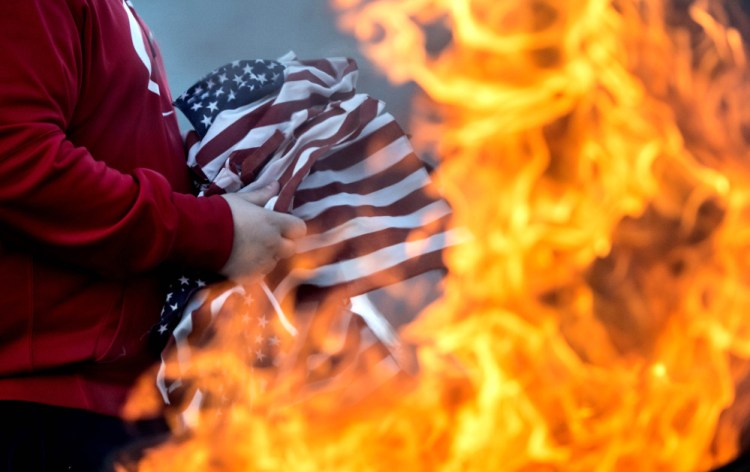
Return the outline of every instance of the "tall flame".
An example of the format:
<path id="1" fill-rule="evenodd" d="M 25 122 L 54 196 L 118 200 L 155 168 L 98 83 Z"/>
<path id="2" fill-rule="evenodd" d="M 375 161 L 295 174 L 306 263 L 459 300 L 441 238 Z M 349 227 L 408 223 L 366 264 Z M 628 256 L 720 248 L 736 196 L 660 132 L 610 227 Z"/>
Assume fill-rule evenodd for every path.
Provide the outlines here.
<path id="1" fill-rule="evenodd" d="M 237 375 L 230 405 L 206 414 L 194 435 L 151 452 L 141 463 L 140 470 L 410 470 L 439 471 L 476 470 L 530 471 L 705 470 L 731 460 L 739 453 L 742 428 L 750 417 L 742 386 L 750 367 L 750 224 L 750 195 L 748 73 L 742 37 L 730 23 L 730 6 L 706 0 L 666 3 L 654 0 L 333 0 L 343 28 L 356 34 L 366 54 L 396 82 L 414 80 L 424 89 L 412 127 L 416 142 L 440 156 L 435 176 L 455 210 L 454 224 L 469 231 L 472 240 L 449 251 L 444 295 L 403 332 L 418 347 L 419 376 L 382 382 L 359 402 L 342 402 L 336 391 L 303 397 L 279 390 L 246 392 L 248 373 L 227 354 L 222 375 Z M 353 381 L 376 385 L 375 380 L 363 375 Z"/>

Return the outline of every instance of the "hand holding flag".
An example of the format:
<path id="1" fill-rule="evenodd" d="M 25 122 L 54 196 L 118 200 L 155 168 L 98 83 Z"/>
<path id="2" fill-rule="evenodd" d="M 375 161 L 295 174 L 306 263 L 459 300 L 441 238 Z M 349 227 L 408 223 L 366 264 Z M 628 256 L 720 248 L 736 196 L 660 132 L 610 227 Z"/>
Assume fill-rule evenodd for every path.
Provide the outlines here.
<path id="1" fill-rule="evenodd" d="M 306 225 L 299 217 L 262 208 L 270 199 L 278 193 L 279 183 L 273 182 L 257 191 L 221 195 L 229 205 L 232 212 L 234 223 L 234 238 L 232 251 L 228 260 L 220 272 L 229 278 L 238 282 L 245 282 L 267 274 L 273 270 L 279 260 L 291 257 L 295 252 L 294 240 L 301 238 L 306 232 Z"/>

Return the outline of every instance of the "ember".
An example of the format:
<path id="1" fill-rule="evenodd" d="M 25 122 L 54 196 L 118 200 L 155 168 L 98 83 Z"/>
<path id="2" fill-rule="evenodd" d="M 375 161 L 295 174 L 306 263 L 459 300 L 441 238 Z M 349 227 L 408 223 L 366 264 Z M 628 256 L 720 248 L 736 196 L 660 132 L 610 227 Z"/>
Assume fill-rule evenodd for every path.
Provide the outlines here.
<path id="1" fill-rule="evenodd" d="M 150 452 L 139 470 L 504 470 L 676 470 L 706 470 L 732 460 L 741 451 L 740 432 L 750 416 L 746 391 L 750 352 L 750 229 L 750 198 L 748 69 L 742 37 L 729 20 L 738 17 L 732 2 L 635 0 L 334 0 L 343 28 L 356 34 L 368 56 L 395 81 L 415 80 L 423 89 L 411 129 L 424 153 L 435 152 L 441 161 L 435 176 L 454 209 L 454 226 L 466 229 L 473 238 L 445 255 L 450 269 L 442 297 L 401 333 L 416 346 L 420 369 L 417 376 L 377 379 L 373 368 L 340 380 L 347 385 L 312 394 L 291 378 L 270 389 L 259 387 L 264 380 L 234 357 L 230 341 L 199 360 L 222 379 L 224 402 L 202 413 L 193 434 Z M 366 391 L 353 402 L 341 402 L 340 392 L 354 384 Z"/>

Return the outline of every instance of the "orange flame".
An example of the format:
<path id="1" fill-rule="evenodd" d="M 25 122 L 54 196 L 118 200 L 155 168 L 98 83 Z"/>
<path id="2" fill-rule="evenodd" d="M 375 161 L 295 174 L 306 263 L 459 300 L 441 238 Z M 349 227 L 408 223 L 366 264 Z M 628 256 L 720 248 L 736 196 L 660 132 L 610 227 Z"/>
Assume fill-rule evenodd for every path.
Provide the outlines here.
<path id="1" fill-rule="evenodd" d="M 259 379 L 229 353 L 211 350 L 208 363 L 219 361 L 229 403 L 204 413 L 194 434 L 149 453 L 139 470 L 417 470 L 432 471 L 483 470 L 524 471 L 705 470 L 733 459 L 740 450 L 740 434 L 749 412 L 742 388 L 750 359 L 750 250 L 750 167 L 748 163 L 748 73 L 742 38 L 730 22 L 729 6 L 707 1 L 663 3 L 657 0 L 334 0 L 343 28 L 357 35 L 366 54 L 396 82 L 415 80 L 424 90 L 412 128 L 417 142 L 441 157 L 436 177 L 454 208 L 456 226 L 467 228 L 473 239 L 446 254 L 450 272 L 442 299 L 423 313 L 403 334 L 417 346 L 421 372 L 415 378 L 377 379 L 371 369 L 344 379 L 338 389 L 304 395 L 284 384 L 272 390 L 252 389 Z M 354 386 L 369 393 L 355 402 L 342 401 L 342 393 Z"/>

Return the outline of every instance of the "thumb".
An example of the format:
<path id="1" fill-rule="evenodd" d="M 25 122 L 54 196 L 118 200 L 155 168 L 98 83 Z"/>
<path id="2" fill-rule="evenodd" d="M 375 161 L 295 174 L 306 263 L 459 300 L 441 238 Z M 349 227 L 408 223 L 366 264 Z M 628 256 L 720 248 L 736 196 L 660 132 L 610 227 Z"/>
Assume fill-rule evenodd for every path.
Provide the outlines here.
<path id="1" fill-rule="evenodd" d="M 279 192 L 279 185 L 275 180 L 267 185 L 259 189 L 247 192 L 237 193 L 236 195 L 240 196 L 244 200 L 248 202 L 262 207 L 274 196 Z"/>

